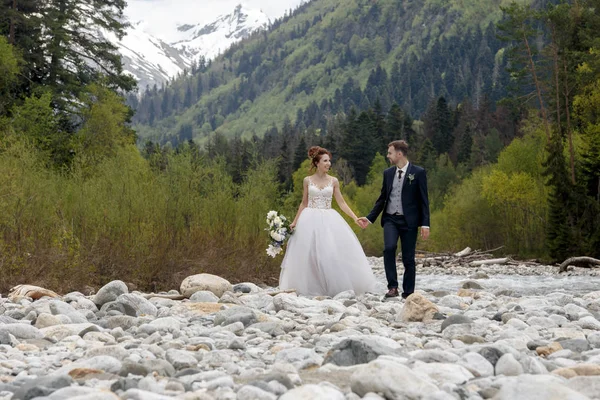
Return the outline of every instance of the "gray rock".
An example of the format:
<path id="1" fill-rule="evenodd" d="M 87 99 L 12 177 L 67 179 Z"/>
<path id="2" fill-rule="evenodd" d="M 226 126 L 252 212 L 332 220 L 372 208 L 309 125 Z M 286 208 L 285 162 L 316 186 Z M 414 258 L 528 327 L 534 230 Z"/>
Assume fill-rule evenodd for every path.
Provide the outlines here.
<path id="1" fill-rule="evenodd" d="M 426 363 L 454 363 L 458 362 L 459 358 L 457 355 L 447 351 L 436 349 L 432 349 L 430 350 L 419 350 L 411 353 L 412 357 L 416 360 L 422 361 Z"/>
<path id="2" fill-rule="evenodd" d="M 8 318 L 10 318 L 16 321 L 24 319 L 25 315 L 26 315 L 23 311 L 19 310 L 9 310 L 5 312 L 5 316 Z"/>
<path id="3" fill-rule="evenodd" d="M 220 311 L 215 315 L 214 322 L 215 325 L 227 325 L 231 324 L 235 322 L 242 322 L 246 327 L 259 321 L 255 312 L 255 311 L 247 307 L 239 306 L 233 306 L 233 307 Z"/>
<path id="4" fill-rule="evenodd" d="M 437 385 L 451 384 L 460 385 L 465 383 L 474 378 L 474 375 L 461 365 L 445 363 L 426 363 L 418 362 L 411 366 L 411 370 L 416 373 L 421 374 L 430 378 L 435 381 Z"/>
<path id="5" fill-rule="evenodd" d="M 587 340 L 589 344 L 592 348 L 596 349 L 600 348 L 600 332 L 593 332 L 587 336 Z"/>
<path id="6" fill-rule="evenodd" d="M 562 340 L 558 342 L 563 348 L 563 349 L 567 349 L 576 352 L 580 353 L 586 351 L 590 349 L 590 345 L 586 339 L 569 339 L 565 340 Z"/>
<path id="7" fill-rule="evenodd" d="M 137 316 L 137 312 L 134 308 L 127 304 L 122 303 L 123 302 L 111 301 L 106 303 L 102 305 L 100 311 L 109 314 L 115 314 L 116 311 L 119 314 L 135 317 Z"/>
<path id="8" fill-rule="evenodd" d="M 355 337 L 346 339 L 333 347 L 327 354 L 323 363 L 326 364 L 331 363 L 340 366 L 348 366 L 368 363 L 376 359 L 381 355 L 402 355 L 401 349 L 397 342 L 386 338 L 374 336 L 369 336 L 365 337 Z"/>
<path id="9" fill-rule="evenodd" d="M 288 374 L 284 373 L 280 371 L 272 371 L 262 376 L 262 380 L 269 382 L 276 382 L 282 385 L 287 389 L 291 389 L 295 386 Z"/>
<path id="10" fill-rule="evenodd" d="M 40 331 L 46 339 L 51 339 L 59 341 L 69 336 L 77 335 L 84 330 L 95 329 L 95 325 L 90 323 L 84 323 L 80 324 L 74 324 L 58 325 L 50 326 L 46 328 L 40 329 Z"/>
<path id="11" fill-rule="evenodd" d="M 39 329 L 45 328 L 50 326 L 59 325 L 64 323 L 60 316 L 46 313 L 40 313 L 36 319 L 35 323 L 35 327 Z"/>
<path id="12" fill-rule="evenodd" d="M 463 315 L 459 314 L 454 314 L 456 315 L 452 315 L 443 321 L 441 328 L 441 331 L 444 331 L 448 326 L 458 324 L 469 324 L 473 323 L 473 320 Z"/>
<path id="13" fill-rule="evenodd" d="M 0 330 L 0 345 L 10 345 L 11 343 L 10 333 L 8 331 Z"/>
<path id="14" fill-rule="evenodd" d="M 120 295 L 124 294 L 129 293 L 127 285 L 123 282 L 119 280 L 115 280 L 110 282 L 104 286 L 98 291 L 94 297 L 93 301 L 97 306 L 101 306 L 108 302 L 116 300 Z"/>
<path id="15" fill-rule="evenodd" d="M 276 395 L 252 385 L 245 385 L 240 388 L 237 393 L 237 400 L 274 400 L 278 397 Z"/>
<path id="16" fill-rule="evenodd" d="M 527 347 L 528 349 L 533 351 L 535 350 L 539 347 L 547 346 L 549 343 L 548 341 L 536 340 L 532 341 L 530 341 L 527 343 Z"/>
<path id="17" fill-rule="evenodd" d="M 351 376 L 350 381 L 352 391 L 360 396 L 365 396 L 368 392 L 381 393 L 387 399 L 419 399 L 432 394 L 439 390 L 432 380 L 425 376 L 416 373 L 410 368 L 397 362 L 379 359 L 358 367 Z"/>
<path id="18" fill-rule="evenodd" d="M 539 374 L 546 374 L 549 372 L 546 366 L 541 362 L 539 358 L 530 357 L 525 355 L 520 361 L 526 374 L 538 375 Z"/>
<path id="19" fill-rule="evenodd" d="M 318 400 L 345 400 L 344 394 L 337 390 L 329 386 L 321 384 L 320 385 L 310 384 L 306 384 L 291 390 L 279 397 L 279 400 L 301 400 L 305 399 Z"/>
<path id="20" fill-rule="evenodd" d="M 299 348 L 291 348 L 282 350 L 276 354 L 276 361 L 284 363 L 288 363 L 293 365 L 299 370 L 307 368 L 321 365 L 324 359 L 319 355 L 313 349 L 303 348 L 297 347 Z"/>
<path id="21" fill-rule="evenodd" d="M 479 350 L 479 354 L 486 358 L 494 367 L 498 361 L 502 356 L 504 353 L 497 348 L 495 347 L 485 347 Z"/>
<path id="22" fill-rule="evenodd" d="M 596 399 L 600 398 L 600 376 L 578 376 L 569 379 L 566 383 L 567 387 L 588 397 L 592 399 Z"/>
<path id="23" fill-rule="evenodd" d="M 563 385 L 560 380 L 554 377 L 546 375 L 524 375 L 506 381 L 494 397 L 494 400 L 513 400 L 517 399 L 538 400 L 556 399 L 565 400 L 589 400 L 588 397 Z"/>
<path id="24" fill-rule="evenodd" d="M 106 319 L 106 329 L 122 328 L 123 330 L 127 330 L 132 327 L 140 325 L 140 320 L 135 317 L 123 315 L 124 316 L 112 316 Z"/>
<path id="25" fill-rule="evenodd" d="M 37 328 L 33 326 L 27 324 L 17 323 L 12 324 L 6 324 L 0 325 L 0 332 L 6 332 L 12 335 L 18 339 L 42 339 L 44 336 L 42 332 Z"/>
<path id="26" fill-rule="evenodd" d="M 244 305 L 249 307 L 263 311 L 269 311 L 274 309 L 274 304 L 273 297 L 265 293 L 256 293 L 252 294 L 244 295 L 238 298 L 239 302 Z"/>
<path id="27" fill-rule="evenodd" d="M 521 375 L 524 371 L 522 366 L 515 358 L 512 354 L 508 353 L 502 356 L 497 362 L 495 366 L 495 371 L 496 375 L 515 376 Z"/>
<path id="28" fill-rule="evenodd" d="M 122 361 L 126 359 L 129 356 L 130 352 L 125 349 L 121 346 L 117 345 L 107 345 L 109 346 L 95 347 L 87 350 L 84 356 L 86 358 L 90 358 L 98 356 L 110 356 Z"/>
<path id="29" fill-rule="evenodd" d="M 233 292 L 236 293 L 257 293 L 263 291 L 260 287 L 253 283 L 249 282 L 243 282 L 232 286 L 234 287 L 233 288 Z"/>
<path id="30" fill-rule="evenodd" d="M 192 352 L 181 350 L 171 349 L 166 352 L 166 360 L 177 370 L 187 368 L 191 368 L 197 366 L 199 361 Z"/>
<path id="31" fill-rule="evenodd" d="M 250 325 L 248 328 L 259 329 L 259 330 L 268 334 L 274 337 L 280 336 L 285 334 L 282 324 L 277 322 L 261 322 Z"/>
<path id="32" fill-rule="evenodd" d="M 169 332 L 178 331 L 181 329 L 181 325 L 179 321 L 172 317 L 165 317 L 163 318 L 158 318 L 153 321 L 151 321 L 148 325 L 160 331 L 165 331 Z"/>
<path id="33" fill-rule="evenodd" d="M 94 369 L 101 370 L 105 372 L 114 374 L 118 374 L 122 367 L 122 363 L 117 359 L 113 357 L 109 356 L 97 356 L 87 359 L 82 359 L 69 364 L 63 366 L 53 373 L 56 375 L 62 375 L 67 374 L 71 371 L 75 369 L 81 368 Z"/>
<path id="34" fill-rule="evenodd" d="M 575 324 L 584 329 L 596 330 L 600 330 L 600 321 L 599 321 L 595 318 L 591 316 L 586 316 L 582 318 L 575 322 Z"/>
<path id="35" fill-rule="evenodd" d="M 466 281 L 462 283 L 461 287 L 464 289 L 484 289 L 478 282 L 472 281 Z"/>
<path id="36" fill-rule="evenodd" d="M 458 364 L 464 367 L 472 373 L 476 377 L 486 377 L 494 375 L 494 367 L 488 360 L 478 353 L 470 352 L 462 356 Z"/>
<path id="37" fill-rule="evenodd" d="M 4 315 L 0 315 L 0 324 L 11 324 L 18 323 L 19 321 L 5 314 Z"/>
<path id="38" fill-rule="evenodd" d="M 58 374 L 54 375 L 31 379 L 26 382 L 17 390 L 15 392 L 12 398 L 14 400 L 28 400 L 38 396 L 47 396 L 58 389 L 72 385 L 74 382 L 72 378 L 67 375 Z"/>
<path id="39" fill-rule="evenodd" d="M 141 365 L 151 371 L 155 372 L 159 375 L 168 377 L 175 376 L 175 369 L 168 361 L 160 359 L 156 359 L 154 360 L 143 360 Z"/>
<path id="40" fill-rule="evenodd" d="M 126 378 L 121 378 L 117 380 L 112 384 L 110 388 L 112 392 L 122 391 L 126 391 L 133 388 L 138 388 L 138 383 L 140 379 L 138 376 L 138 378 L 124 377 Z M 133 375 L 142 375 L 140 374 L 133 373 Z"/>
<path id="41" fill-rule="evenodd" d="M 212 303 L 216 303 L 219 301 L 219 297 L 218 297 L 213 293 L 209 291 L 202 290 L 194 293 L 190 296 L 190 301 L 195 302 Z"/>
<path id="42" fill-rule="evenodd" d="M 130 373 L 131 375 L 144 376 L 148 375 L 153 371 L 145 365 L 127 360 L 122 362 L 122 366 L 118 374 L 119 376 L 127 377 Z M 126 390 L 129 388 L 121 388 L 121 390 Z M 137 387 L 137 382 L 135 386 L 131 387 Z"/>
<path id="43" fill-rule="evenodd" d="M 126 400 L 172 400 L 173 397 L 155 393 L 148 391 L 143 390 L 134 388 L 128 390 L 121 395 L 121 399 Z"/>
<path id="44" fill-rule="evenodd" d="M 129 293 L 127 294 L 123 294 L 117 297 L 116 302 L 121 303 L 132 308 L 136 311 L 136 316 L 148 315 L 152 316 L 156 316 L 158 311 L 156 307 L 150 302 L 142 296 L 135 294 Z"/>
<path id="45" fill-rule="evenodd" d="M 86 323 L 89 321 L 83 315 L 76 310 L 70 305 L 64 302 L 56 300 L 52 300 L 49 305 L 50 310 L 53 315 L 64 315 L 68 317 L 71 322 L 77 324 Z"/>

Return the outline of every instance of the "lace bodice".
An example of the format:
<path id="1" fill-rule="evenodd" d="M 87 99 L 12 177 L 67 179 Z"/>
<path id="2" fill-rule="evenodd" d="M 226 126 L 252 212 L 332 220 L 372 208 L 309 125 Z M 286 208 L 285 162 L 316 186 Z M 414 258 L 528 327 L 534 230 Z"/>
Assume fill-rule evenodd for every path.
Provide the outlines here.
<path id="1" fill-rule="evenodd" d="M 330 178 L 329 183 L 325 187 L 321 188 L 316 185 L 308 178 L 309 183 L 308 188 L 308 208 L 327 209 L 331 209 L 332 200 L 333 194 L 333 178 Z"/>

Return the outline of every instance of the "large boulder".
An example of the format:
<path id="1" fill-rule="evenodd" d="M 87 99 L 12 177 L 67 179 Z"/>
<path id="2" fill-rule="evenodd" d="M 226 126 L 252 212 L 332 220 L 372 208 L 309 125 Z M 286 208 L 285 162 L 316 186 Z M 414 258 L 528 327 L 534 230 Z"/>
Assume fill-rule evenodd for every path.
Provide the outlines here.
<path id="1" fill-rule="evenodd" d="M 406 322 L 422 322 L 432 320 L 434 315 L 439 312 L 439 310 L 436 305 L 418 293 L 412 293 L 407 299 L 401 313 L 401 319 Z"/>
<path id="2" fill-rule="evenodd" d="M 120 295 L 124 294 L 129 293 L 127 285 L 123 282 L 119 280 L 115 280 L 110 282 L 101 288 L 98 292 L 94 297 L 93 301 L 96 305 L 100 307 L 106 303 L 116 300 Z"/>
<path id="3" fill-rule="evenodd" d="M 203 273 L 201 274 L 193 275 L 185 278 L 181 285 L 180 291 L 182 295 L 188 298 L 193 294 L 199 291 L 210 291 L 220 298 L 226 291 L 233 291 L 233 288 L 230 282 L 218 276 L 210 274 Z"/>

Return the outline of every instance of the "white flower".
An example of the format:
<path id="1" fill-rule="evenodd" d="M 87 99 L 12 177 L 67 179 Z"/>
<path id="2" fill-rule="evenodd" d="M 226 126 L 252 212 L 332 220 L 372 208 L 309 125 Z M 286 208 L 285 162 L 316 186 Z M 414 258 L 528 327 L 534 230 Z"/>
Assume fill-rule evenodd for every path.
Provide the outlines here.
<path id="1" fill-rule="evenodd" d="M 282 219 L 281 221 L 280 217 L 275 217 L 273 221 L 273 224 L 278 227 L 280 227 L 282 224 Z"/>
<path id="2" fill-rule="evenodd" d="M 269 245 L 267 249 L 266 250 L 267 254 L 273 258 L 277 256 L 282 250 L 282 248 L 278 246 Z"/>
<path id="3" fill-rule="evenodd" d="M 271 238 L 276 241 L 279 242 L 283 241 L 284 237 L 281 235 L 276 231 L 271 231 L 270 234 Z"/>
<path id="4" fill-rule="evenodd" d="M 283 216 L 280 216 L 280 219 L 285 222 L 287 220 L 285 216 L 281 215 Z"/>
<path id="5" fill-rule="evenodd" d="M 267 215 L 267 220 L 271 220 L 275 218 L 277 215 L 277 211 L 272 211 L 274 210 L 270 211 L 269 211 Z"/>
<path id="6" fill-rule="evenodd" d="M 283 227 L 281 227 L 278 231 L 278 233 L 285 236 L 286 232 L 287 232 L 287 228 Z"/>

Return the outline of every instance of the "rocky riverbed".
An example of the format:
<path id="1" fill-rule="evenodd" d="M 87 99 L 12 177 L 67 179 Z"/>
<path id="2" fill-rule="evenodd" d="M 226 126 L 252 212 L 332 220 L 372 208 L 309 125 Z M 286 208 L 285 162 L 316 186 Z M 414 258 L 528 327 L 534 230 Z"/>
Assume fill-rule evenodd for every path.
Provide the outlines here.
<path id="1" fill-rule="evenodd" d="M 357 296 L 347 291 L 333 298 L 306 298 L 249 283 L 233 285 L 221 278 L 202 274 L 187 278 L 179 289 L 157 296 L 129 291 L 125 283 L 113 280 L 91 297 L 78 293 L 35 299 L 17 294 L 0 300 L 0 399 L 54 400 L 163 399 L 282 399 L 370 400 L 385 399 L 511 399 L 600 399 L 600 281 L 597 270 L 575 269 L 561 276 L 553 266 L 463 266 L 418 268 L 417 293 L 406 300 L 381 301 L 386 286 L 381 258 L 369 259 L 380 282 L 380 293 Z"/>

